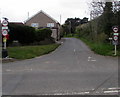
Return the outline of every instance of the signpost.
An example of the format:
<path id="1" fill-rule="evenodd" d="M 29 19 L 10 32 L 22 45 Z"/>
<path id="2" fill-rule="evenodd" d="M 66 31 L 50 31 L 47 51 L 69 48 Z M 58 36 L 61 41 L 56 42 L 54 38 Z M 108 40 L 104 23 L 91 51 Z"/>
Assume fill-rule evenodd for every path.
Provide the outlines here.
<path id="1" fill-rule="evenodd" d="M 113 55 L 117 55 L 117 51 L 118 39 L 119 34 L 118 31 L 119 31 L 118 26 L 113 26 L 113 32 L 114 30 L 113 37 L 113 45 L 115 45 L 115 54 Z"/>
<path id="2" fill-rule="evenodd" d="M 2 51 L 2 58 L 7 58 L 8 54 L 6 47 L 7 40 L 8 32 L 8 20 L 9 19 L 5 18 L 4 19 L 2 22 L 2 31 L 3 39 L 4 47 Z"/>
<path id="3" fill-rule="evenodd" d="M 2 22 L 2 35 L 4 36 L 3 40 L 4 44 L 4 49 L 6 49 L 6 44 L 7 40 L 6 36 L 8 35 L 8 22 L 5 18 Z"/>

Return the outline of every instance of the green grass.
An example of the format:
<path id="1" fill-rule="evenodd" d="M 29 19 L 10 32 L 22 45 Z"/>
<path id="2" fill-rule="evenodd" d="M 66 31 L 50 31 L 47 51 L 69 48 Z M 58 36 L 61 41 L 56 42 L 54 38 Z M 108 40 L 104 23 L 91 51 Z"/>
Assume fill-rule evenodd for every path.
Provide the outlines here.
<path id="1" fill-rule="evenodd" d="M 14 47 L 9 47 L 7 48 L 9 56 L 9 57 L 17 59 L 28 59 L 32 58 L 46 54 L 47 54 L 55 50 L 59 45 L 60 44 L 52 44 L 48 45 L 36 46 L 28 46 Z"/>
<path id="2" fill-rule="evenodd" d="M 88 45 L 91 49 L 93 51 L 98 54 L 106 56 L 115 56 L 114 53 L 114 45 L 106 43 L 102 43 L 92 42 L 86 39 L 82 38 L 79 38 Z M 117 50 L 117 56 L 120 56 L 120 54 Z"/>

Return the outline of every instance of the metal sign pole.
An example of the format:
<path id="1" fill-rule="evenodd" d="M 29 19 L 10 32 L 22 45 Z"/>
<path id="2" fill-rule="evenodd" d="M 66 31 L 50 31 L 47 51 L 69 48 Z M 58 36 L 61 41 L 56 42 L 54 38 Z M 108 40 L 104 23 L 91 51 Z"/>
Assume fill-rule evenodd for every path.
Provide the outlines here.
<path id="1" fill-rule="evenodd" d="M 4 42 L 4 48 L 6 51 L 6 42 Z"/>
<path id="2" fill-rule="evenodd" d="M 113 35 L 115 36 L 113 36 L 115 48 L 115 55 L 114 53 L 115 57 L 117 54 L 117 50 L 118 40 L 119 32 L 118 34 L 119 29 L 118 26 L 113 26 L 112 28 L 114 32 Z"/>
<path id="3" fill-rule="evenodd" d="M 3 38 L 4 46 L 5 51 L 6 50 L 6 46 L 7 38 L 5 37 Z"/>
<path id="4" fill-rule="evenodd" d="M 113 55 L 117 55 L 117 48 L 115 44 L 115 54 Z"/>

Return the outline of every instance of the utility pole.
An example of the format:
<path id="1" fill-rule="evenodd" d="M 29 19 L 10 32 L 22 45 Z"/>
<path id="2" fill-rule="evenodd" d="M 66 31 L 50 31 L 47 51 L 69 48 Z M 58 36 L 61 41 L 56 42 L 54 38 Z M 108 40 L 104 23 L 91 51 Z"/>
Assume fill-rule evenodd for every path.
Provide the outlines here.
<path id="1" fill-rule="evenodd" d="M 29 18 L 29 11 L 28 13 L 28 20 Z"/>
<path id="2" fill-rule="evenodd" d="M 61 23 L 61 19 L 62 17 L 60 13 L 60 15 L 60 25 Z"/>

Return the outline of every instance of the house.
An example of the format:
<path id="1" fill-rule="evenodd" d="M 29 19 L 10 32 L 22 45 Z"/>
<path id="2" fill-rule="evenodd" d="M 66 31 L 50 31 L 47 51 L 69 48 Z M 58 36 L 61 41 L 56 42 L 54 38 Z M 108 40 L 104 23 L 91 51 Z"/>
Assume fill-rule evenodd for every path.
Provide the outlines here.
<path id="1" fill-rule="evenodd" d="M 58 22 L 50 16 L 44 12 L 42 11 L 39 12 L 27 20 L 26 19 L 25 25 L 31 26 L 37 28 L 35 29 L 46 28 L 50 28 L 52 31 L 52 35 L 51 35 L 55 40 L 59 40 L 60 38 L 60 26 L 59 22 Z"/>

